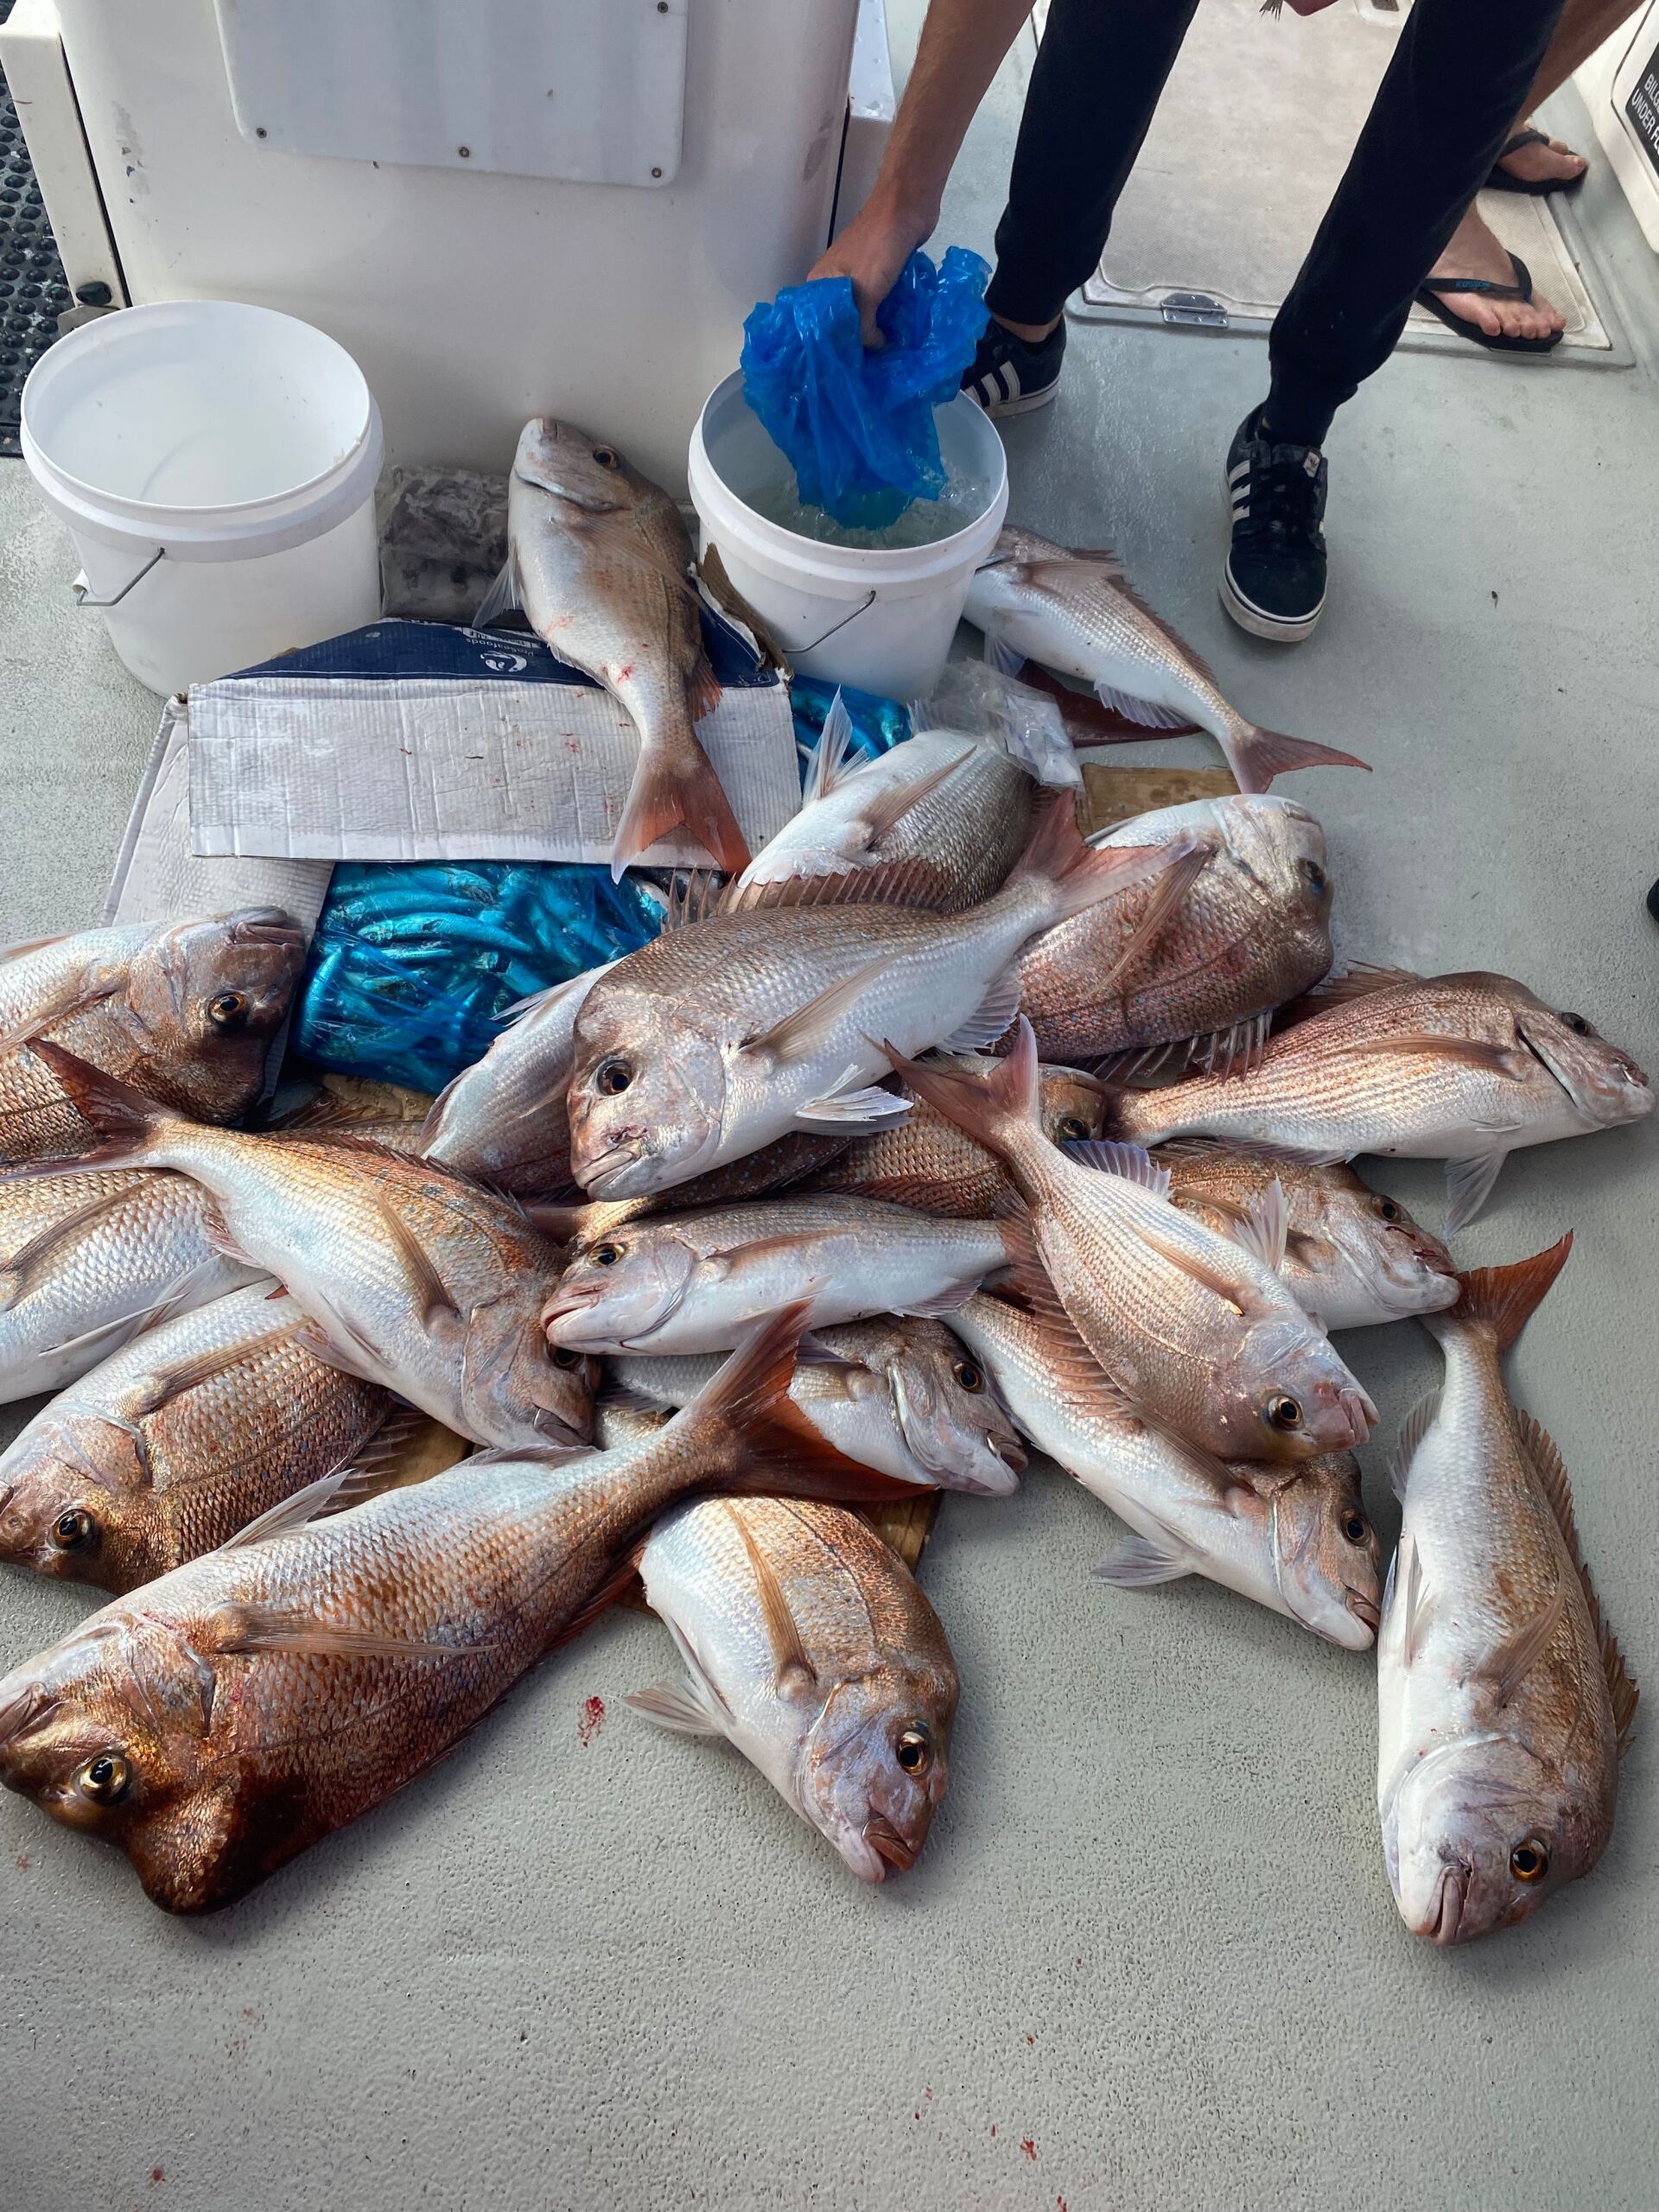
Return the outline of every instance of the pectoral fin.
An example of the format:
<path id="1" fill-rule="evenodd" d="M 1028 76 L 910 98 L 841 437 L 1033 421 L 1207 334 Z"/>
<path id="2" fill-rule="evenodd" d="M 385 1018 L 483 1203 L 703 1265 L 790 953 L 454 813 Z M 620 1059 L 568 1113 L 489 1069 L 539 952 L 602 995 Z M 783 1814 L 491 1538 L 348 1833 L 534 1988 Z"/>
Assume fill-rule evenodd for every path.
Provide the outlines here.
<path id="1" fill-rule="evenodd" d="M 1543 1657 L 1561 1624 L 1566 1611 L 1566 1585 L 1559 1581 L 1548 1603 L 1495 1649 L 1478 1672 L 1493 1684 L 1499 1708 L 1510 1703 L 1535 1665 Z"/>
<path id="2" fill-rule="evenodd" d="M 742 1053 L 772 1067 L 808 1059 L 824 1046 L 854 1006 L 883 971 L 887 964 L 885 957 L 868 963 L 838 983 L 830 986 L 776 1025 L 772 1029 L 744 1043 Z"/>
<path id="3" fill-rule="evenodd" d="M 1502 1150 L 1447 1162 L 1446 1173 L 1448 1209 L 1444 1230 L 1447 1236 L 1457 1235 L 1475 1219 L 1486 1203 L 1508 1154 Z"/>
<path id="4" fill-rule="evenodd" d="M 803 1643 L 783 1586 L 769 1560 L 755 1542 L 741 1513 L 728 1503 L 728 1509 L 754 1573 L 763 1621 L 775 1661 L 774 1683 L 779 1695 L 790 1695 L 817 1685 L 817 1676 Z"/>
<path id="5" fill-rule="evenodd" d="M 429 1332 L 461 1319 L 460 1310 L 448 1291 L 435 1267 L 416 1235 L 383 1192 L 375 1192 L 376 1203 L 391 1242 L 407 1273 L 418 1303 L 422 1325 Z"/>
<path id="6" fill-rule="evenodd" d="M 950 1053 L 969 1053 L 988 1050 L 1004 1034 L 1019 1014 L 1021 994 L 1019 968 L 1011 966 L 996 979 L 973 1014 L 945 1039 L 940 1049 Z"/>
<path id="7" fill-rule="evenodd" d="M 877 1086 L 865 1086 L 805 1103 L 792 1118 L 796 1129 L 839 1135 L 855 1135 L 896 1126 L 907 1120 L 912 1110 L 912 1102 Z"/>
<path id="8" fill-rule="evenodd" d="M 622 1702 L 659 1726 L 671 1732 L 692 1735 L 721 1735 L 725 1731 L 704 1702 L 697 1681 L 689 1675 L 683 1683 L 661 1682 L 626 1695 Z"/>

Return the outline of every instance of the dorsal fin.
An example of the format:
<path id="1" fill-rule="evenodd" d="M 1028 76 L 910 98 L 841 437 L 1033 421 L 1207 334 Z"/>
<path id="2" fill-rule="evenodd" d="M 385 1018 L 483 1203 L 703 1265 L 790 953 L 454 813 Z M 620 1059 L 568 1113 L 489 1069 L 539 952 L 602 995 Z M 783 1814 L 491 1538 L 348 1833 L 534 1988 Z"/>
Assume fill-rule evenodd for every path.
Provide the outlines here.
<path id="1" fill-rule="evenodd" d="M 1421 982 L 1426 980 L 1420 973 L 1404 968 L 1356 962 L 1340 975 L 1329 976 L 1310 988 L 1294 1004 L 1323 1009 L 1337 1004 L 1349 1002 L 1404 985 Z"/>
<path id="2" fill-rule="evenodd" d="M 1622 1757 L 1630 1745 L 1639 1689 L 1624 1659 L 1616 1636 L 1605 1620 L 1579 1540 L 1570 1483 L 1558 1447 L 1534 1416 L 1517 1408 L 1516 1419 L 1525 1453 L 1549 1503 L 1582 1585 L 1612 1710 L 1618 1754 Z"/>
<path id="3" fill-rule="evenodd" d="M 1404 1500 L 1410 1466 L 1423 1440 L 1440 1412 L 1443 1393 L 1439 1386 L 1424 1395 L 1409 1411 L 1398 1433 L 1389 1471 L 1391 1486 L 1397 1499 Z"/>
<path id="4" fill-rule="evenodd" d="M 827 711 L 803 792 L 801 810 L 829 796 L 849 772 L 849 757 L 852 749 L 853 725 L 841 689 L 838 685 Z"/>
<path id="5" fill-rule="evenodd" d="M 670 883 L 662 926 L 662 934 L 694 925 L 721 910 L 727 887 L 727 878 L 716 869 L 677 869 Z"/>

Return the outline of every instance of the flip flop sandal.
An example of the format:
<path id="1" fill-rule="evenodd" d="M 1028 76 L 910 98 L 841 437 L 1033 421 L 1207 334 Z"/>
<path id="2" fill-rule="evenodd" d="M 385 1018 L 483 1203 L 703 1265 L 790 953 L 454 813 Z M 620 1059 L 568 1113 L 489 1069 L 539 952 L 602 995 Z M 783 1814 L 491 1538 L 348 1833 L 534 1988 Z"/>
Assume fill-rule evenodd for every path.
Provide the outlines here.
<path id="1" fill-rule="evenodd" d="M 1533 144 L 1550 144 L 1550 135 L 1530 126 L 1513 133 L 1503 146 L 1483 188 L 1510 193 L 1524 196 L 1541 196 L 1577 190 L 1587 173 L 1587 164 L 1573 177 L 1526 180 L 1516 177 L 1502 168 L 1503 160 L 1511 153 Z"/>
<path id="2" fill-rule="evenodd" d="M 1538 355 L 1551 351 L 1560 343 L 1564 334 L 1559 331 L 1541 339 L 1489 333 L 1449 308 L 1439 295 L 1445 293 L 1469 293 L 1529 302 L 1534 296 L 1529 270 L 1519 257 L 1511 251 L 1509 256 L 1516 281 L 1510 286 L 1483 279 L 1452 276 L 1427 276 L 1416 290 L 1415 299 L 1457 334 L 1490 351 Z"/>

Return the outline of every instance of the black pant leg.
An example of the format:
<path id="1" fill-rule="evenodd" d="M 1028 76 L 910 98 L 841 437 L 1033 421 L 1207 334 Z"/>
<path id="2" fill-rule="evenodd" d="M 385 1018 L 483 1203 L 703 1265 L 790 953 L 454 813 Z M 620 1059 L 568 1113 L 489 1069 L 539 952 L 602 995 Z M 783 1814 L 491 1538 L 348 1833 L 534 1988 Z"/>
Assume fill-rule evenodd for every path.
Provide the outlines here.
<path id="1" fill-rule="evenodd" d="M 1449 239 L 1508 136 L 1561 12 L 1563 0 L 1416 0 L 1351 159 L 1270 336 L 1272 385 L 1267 412 L 1274 436 L 1296 443 L 1322 444 L 1335 410 L 1391 353 L 1404 327 L 1413 296 Z"/>
<path id="2" fill-rule="evenodd" d="M 1019 323 L 1046 323 L 1061 313 L 1068 296 L 1094 271 L 1103 249 L 1115 207 L 1141 146 L 1160 96 L 1197 6 L 1197 0 L 1054 0 L 1034 65 L 1011 172 L 1008 203 L 995 237 L 997 266 L 987 295 L 992 313 Z"/>

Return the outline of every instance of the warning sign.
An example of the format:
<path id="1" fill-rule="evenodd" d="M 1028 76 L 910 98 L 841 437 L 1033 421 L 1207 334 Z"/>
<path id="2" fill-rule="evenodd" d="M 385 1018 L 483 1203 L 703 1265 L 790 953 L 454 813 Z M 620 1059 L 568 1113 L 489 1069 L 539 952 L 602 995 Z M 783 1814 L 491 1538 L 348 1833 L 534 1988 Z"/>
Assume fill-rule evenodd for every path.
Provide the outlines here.
<path id="1" fill-rule="evenodd" d="M 1656 48 L 1640 73 L 1626 101 L 1625 112 L 1637 140 L 1656 172 L 1659 174 L 1659 48 Z"/>

